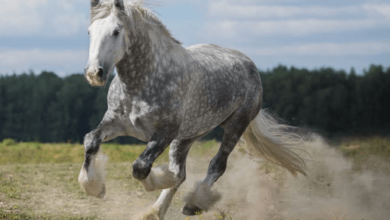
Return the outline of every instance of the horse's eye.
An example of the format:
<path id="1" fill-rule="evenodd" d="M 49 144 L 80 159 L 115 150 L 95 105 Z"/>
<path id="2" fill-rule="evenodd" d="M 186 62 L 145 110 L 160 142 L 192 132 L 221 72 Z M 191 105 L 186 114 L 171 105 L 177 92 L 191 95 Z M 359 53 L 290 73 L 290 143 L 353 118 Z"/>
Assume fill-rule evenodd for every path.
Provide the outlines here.
<path id="1" fill-rule="evenodd" d="M 113 36 L 118 36 L 120 32 L 121 31 L 116 30 L 113 32 Z"/>

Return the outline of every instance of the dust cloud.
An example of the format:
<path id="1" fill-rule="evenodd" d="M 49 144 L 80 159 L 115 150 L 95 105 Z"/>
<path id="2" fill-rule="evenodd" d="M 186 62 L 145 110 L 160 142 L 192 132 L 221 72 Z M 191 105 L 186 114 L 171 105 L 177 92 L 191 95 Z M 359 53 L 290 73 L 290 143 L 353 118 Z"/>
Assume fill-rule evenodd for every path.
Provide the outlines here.
<path id="1" fill-rule="evenodd" d="M 307 219 L 320 220 L 334 219 L 347 220 L 357 219 L 372 220 L 390 219 L 390 178 L 389 173 L 379 169 L 373 170 L 354 171 L 352 163 L 337 150 L 329 145 L 318 135 L 311 135 L 311 140 L 305 144 L 304 148 L 310 155 L 305 154 L 301 155 L 307 159 L 307 177 L 300 175 L 297 179 L 283 169 L 250 157 L 239 152 L 239 146 L 229 158 L 228 169 L 222 177 L 215 184 L 213 188 L 221 192 L 223 196 L 214 209 L 202 215 L 202 219 L 218 219 L 226 215 L 234 219 L 256 220 L 267 219 L 298 219 L 303 220 Z M 187 180 L 182 187 L 185 191 L 191 189 L 194 182 L 203 178 L 212 155 L 208 157 L 200 158 L 189 157 L 188 162 L 188 171 Z M 174 216 L 168 217 L 166 219 L 174 219 Z M 181 216 L 176 219 L 183 219 Z M 373 161 L 378 161 L 374 157 Z"/>

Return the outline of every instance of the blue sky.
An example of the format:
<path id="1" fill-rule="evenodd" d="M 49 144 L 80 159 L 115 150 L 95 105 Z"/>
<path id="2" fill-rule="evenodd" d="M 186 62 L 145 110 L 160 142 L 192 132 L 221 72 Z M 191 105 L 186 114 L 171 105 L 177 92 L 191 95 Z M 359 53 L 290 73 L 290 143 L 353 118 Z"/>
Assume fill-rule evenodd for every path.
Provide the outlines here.
<path id="1" fill-rule="evenodd" d="M 390 67 L 390 0 L 243 0 L 154 0 L 148 0 L 150 6 L 176 38 L 183 42 L 184 47 L 199 43 L 213 43 L 226 47 L 238 49 L 253 59 L 258 68 L 265 70 L 281 64 L 312 69 L 328 66 L 349 71 L 353 66 L 359 74 L 372 63 Z M 0 12 L 0 74 L 20 73 L 31 70 L 38 72 L 44 70 L 53 71 L 63 76 L 73 73 L 81 73 L 87 61 L 89 41 L 87 33 L 89 22 L 89 0 L 0 0 L 1 5 Z"/>

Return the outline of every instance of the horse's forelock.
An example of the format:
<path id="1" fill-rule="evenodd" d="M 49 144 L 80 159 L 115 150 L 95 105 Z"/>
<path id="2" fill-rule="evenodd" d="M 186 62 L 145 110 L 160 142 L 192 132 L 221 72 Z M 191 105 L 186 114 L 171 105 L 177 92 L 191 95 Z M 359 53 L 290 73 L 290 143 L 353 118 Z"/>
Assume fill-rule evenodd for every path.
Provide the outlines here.
<path id="1" fill-rule="evenodd" d="M 115 8 L 115 3 L 111 1 L 100 1 L 96 6 L 91 8 L 91 23 L 99 19 L 102 19 L 108 17 L 111 13 L 115 13 L 119 18 L 120 16 L 123 20 L 126 17 L 131 19 L 133 18 L 131 18 L 134 12 L 140 13 L 141 17 L 145 18 L 149 20 L 158 20 L 158 19 L 149 9 L 145 8 L 143 8 L 144 2 L 145 1 L 135 1 L 127 2 L 123 3 L 124 8 L 125 9 L 121 10 L 116 7 Z"/>
<path id="2" fill-rule="evenodd" d="M 130 25 L 132 29 L 136 31 L 138 25 L 135 24 L 139 18 L 145 22 L 153 25 L 160 26 L 168 36 L 170 36 L 173 40 L 179 44 L 182 44 L 172 36 L 171 33 L 159 19 L 150 9 L 143 7 L 146 3 L 142 0 L 137 1 L 127 2 L 124 3 L 124 10 L 118 10 L 112 1 L 100 1 L 96 7 L 91 8 L 91 15 L 90 19 L 92 24 L 94 21 L 108 17 L 111 13 L 115 13 L 117 16 Z"/>
<path id="3" fill-rule="evenodd" d="M 107 17 L 111 14 L 113 7 L 113 3 L 109 2 L 100 2 L 100 3 L 95 6 L 96 7 L 91 8 L 90 16 L 91 24 L 95 21 L 99 19 L 102 19 Z"/>

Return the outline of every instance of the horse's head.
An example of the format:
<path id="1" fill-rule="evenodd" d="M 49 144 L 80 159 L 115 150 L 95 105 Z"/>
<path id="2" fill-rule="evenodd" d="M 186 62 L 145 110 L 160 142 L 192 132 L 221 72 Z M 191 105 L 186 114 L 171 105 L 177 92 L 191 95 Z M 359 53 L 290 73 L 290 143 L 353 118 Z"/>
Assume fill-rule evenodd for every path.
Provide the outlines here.
<path id="1" fill-rule="evenodd" d="M 91 0 L 91 24 L 88 30 L 90 37 L 89 59 L 85 71 L 85 77 L 92 86 L 103 86 L 105 83 L 109 75 L 113 73 L 115 66 L 124 56 L 126 52 L 126 37 L 122 20 L 119 15 L 125 13 L 125 8 L 123 0 L 115 0 L 111 10 L 103 9 L 99 1 L 100 0 Z"/>

